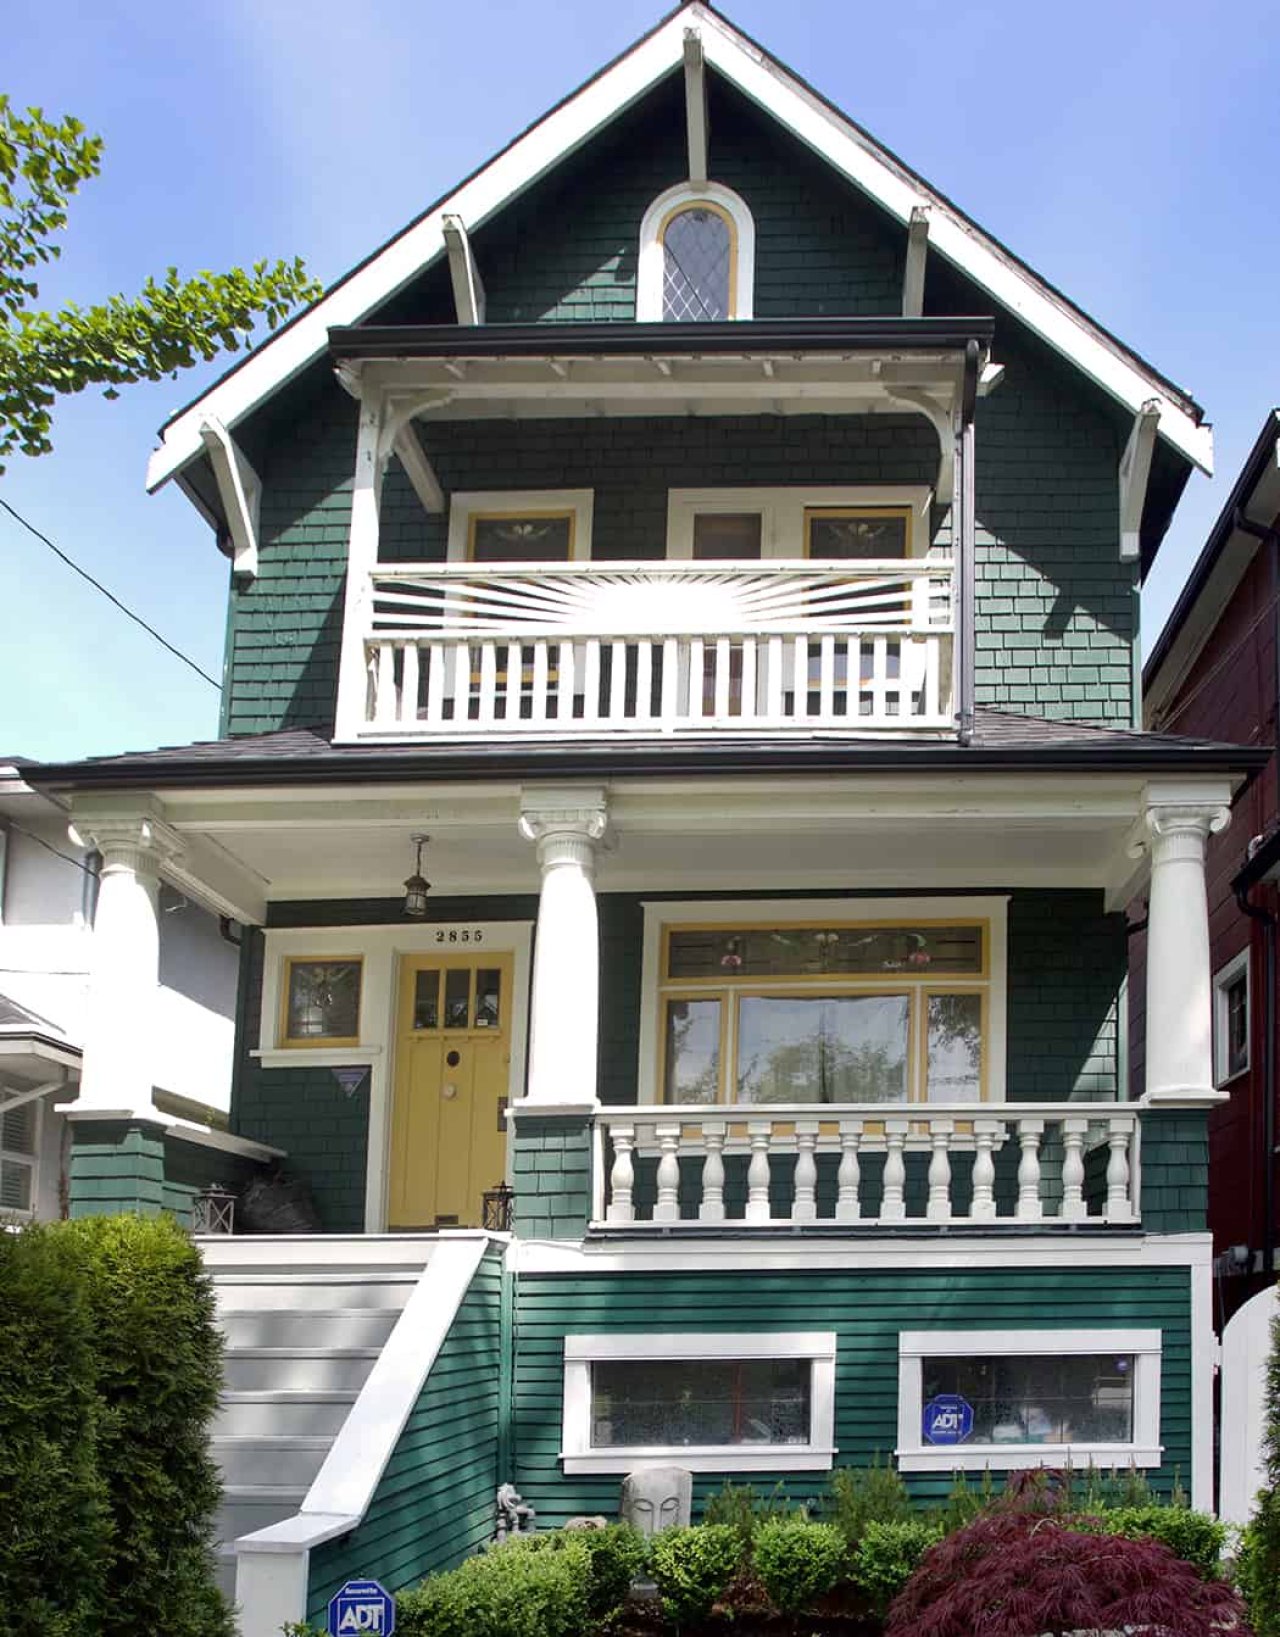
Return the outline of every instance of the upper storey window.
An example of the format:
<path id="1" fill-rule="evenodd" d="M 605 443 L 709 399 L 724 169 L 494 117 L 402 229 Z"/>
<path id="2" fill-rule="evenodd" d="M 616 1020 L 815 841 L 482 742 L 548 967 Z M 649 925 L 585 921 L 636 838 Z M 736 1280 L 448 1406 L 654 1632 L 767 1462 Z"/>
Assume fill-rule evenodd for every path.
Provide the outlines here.
<path id="1" fill-rule="evenodd" d="M 694 322 L 748 318 L 752 317 L 754 257 L 754 224 L 745 202 L 733 191 L 716 183 L 686 184 L 667 190 L 648 207 L 641 228 L 636 319 L 641 322 Z"/>

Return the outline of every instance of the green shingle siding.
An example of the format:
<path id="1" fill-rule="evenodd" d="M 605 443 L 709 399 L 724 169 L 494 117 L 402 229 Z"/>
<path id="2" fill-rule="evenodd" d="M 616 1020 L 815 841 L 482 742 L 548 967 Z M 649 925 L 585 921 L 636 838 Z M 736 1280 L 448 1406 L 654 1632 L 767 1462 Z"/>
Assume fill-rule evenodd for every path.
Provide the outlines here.
<path id="1" fill-rule="evenodd" d="M 1137 1327 L 1163 1330 L 1161 1433 L 1166 1455 L 1153 1486 L 1167 1493 L 1177 1476 L 1188 1486 L 1191 1476 L 1190 1295 L 1185 1268 L 1028 1270 L 1012 1266 L 964 1272 L 907 1267 L 881 1271 L 825 1271 L 522 1275 L 517 1290 L 517 1348 L 514 1422 L 517 1485 L 547 1526 L 579 1513 L 616 1513 L 619 1476 L 563 1476 L 558 1458 L 562 1439 L 563 1341 L 565 1334 L 833 1329 L 837 1332 L 836 1435 L 838 1465 L 862 1465 L 892 1452 L 897 1444 L 898 1336 L 900 1329 Z M 952 1482 L 949 1474 L 910 1475 L 907 1482 L 918 1499 L 942 1499 Z M 789 1493 L 797 1499 L 818 1495 L 827 1481 L 822 1474 L 783 1474 Z M 695 1509 L 729 1476 L 712 1474 L 695 1477 Z"/>
<path id="2" fill-rule="evenodd" d="M 362 1522 L 355 1531 L 319 1546 L 311 1555 L 307 1618 L 322 1621 L 329 1600 L 348 1579 L 374 1575 L 392 1592 L 415 1583 L 428 1573 L 453 1566 L 493 1537 L 496 1486 L 503 1480 L 498 1465 L 505 1413 L 501 1398 L 503 1273 L 501 1248 L 494 1248 L 483 1259 L 393 1451 Z"/>
<path id="3" fill-rule="evenodd" d="M 1140 1154 L 1143 1228 L 1149 1232 L 1204 1232 L 1207 1220 L 1209 1163 L 1207 1110 L 1184 1111 L 1173 1108 L 1154 1108 L 1143 1111 Z"/>
<path id="4" fill-rule="evenodd" d="M 589 1118 L 522 1115 L 515 1120 L 515 1136 L 512 1151 L 512 1170 L 515 1195 L 513 1206 L 513 1231 L 522 1238 L 581 1238 L 590 1219 L 592 1192 L 592 1125 Z"/>
<path id="5" fill-rule="evenodd" d="M 72 1123 L 68 1178 L 68 1211 L 71 1218 L 125 1212 L 157 1216 L 165 1207 L 165 1145 L 162 1127 L 153 1123 L 79 1121 Z"/>

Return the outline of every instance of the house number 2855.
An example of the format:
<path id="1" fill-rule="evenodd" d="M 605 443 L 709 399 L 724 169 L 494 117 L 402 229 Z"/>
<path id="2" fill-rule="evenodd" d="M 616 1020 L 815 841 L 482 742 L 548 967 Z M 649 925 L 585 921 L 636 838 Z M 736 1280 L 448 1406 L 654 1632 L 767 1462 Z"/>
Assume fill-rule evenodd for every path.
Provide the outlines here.
<path id="1" fill-rule="evenodd" d="M 437 945 L 446 944 L 479 944 L 483 942 L 483 931 L 478 928 L 438 928 L 435 932 L 435 941 Z"/>

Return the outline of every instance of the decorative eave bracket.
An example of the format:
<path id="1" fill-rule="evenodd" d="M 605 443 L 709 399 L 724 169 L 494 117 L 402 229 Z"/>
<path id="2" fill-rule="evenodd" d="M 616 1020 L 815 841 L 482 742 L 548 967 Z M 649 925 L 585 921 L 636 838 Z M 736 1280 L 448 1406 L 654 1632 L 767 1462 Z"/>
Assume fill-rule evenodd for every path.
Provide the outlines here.
<path id="1" fill-rule="evenodd" d="M 221 421 L 209 416 L 201 423 L 200 434 L 213 470 L 232 547 L 233 573 L 240 584 L 251 582 L 257 575 L 261 482 L 255 470 Z"/>
<path id="2" fill-rule="evenodd" d="M 1121 561 L 1138 561 L 1141 554 L 1141 526 L 1161 409 L 1160 400 L 1152 399 L 1144 403 L 1135 417 L 1127 443 L 1119 464 L 1120 556 Z"/>
<path id="3" fill-rule="evenodd" d="M 908 228 L 908 237 L 903 279 L 902 304 L 902 317 L 922 317 L 929 234 L 929 216 L 927 207 L 915 206 L 911 211 Z"/>
<path id="4" fill-rule="evenodd" d="M 485 291 L 463 220 L 459 215 L 445 214 L 442 220 L 442 232 L 446 249 L 458 323 L 464 325 L 482 325 L 485 321 Z"/>
<path id="5" fill-rule="evenodd" d="M 708 181 L 708 126 L 705 63 L 701 36 L 696 29 L 686 28 L 683 39 L 683 64 L 685 95 L 689 180 L 697 185 Z"/>

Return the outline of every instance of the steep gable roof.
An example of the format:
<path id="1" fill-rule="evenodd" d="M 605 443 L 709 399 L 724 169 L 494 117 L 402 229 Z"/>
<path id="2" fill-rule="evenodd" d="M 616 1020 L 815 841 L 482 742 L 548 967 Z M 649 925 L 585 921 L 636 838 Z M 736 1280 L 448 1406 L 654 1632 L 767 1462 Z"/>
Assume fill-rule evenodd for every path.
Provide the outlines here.
<path id="1" fill-rule="evenodd" d="M 148 468 L 148 488 L 157 488 L 204 452 L 199 429 L 210 418 L 231 428 L 325 352 L 329 328 L 358 324 L 445 253 L 444 217 L 459 216 L 470 230 L 477 228 L 682 65 L 686 31 L 697 30 L 706 62 L 905 227 L 917 207 L 929 210 L 929 245 L 1132 413 L 1155 400 L 1160 436 L 1186 459 L 1208 472 L 1212 466 L 1212 434 L 1195 402 L 1095 322 L 872 137 L 703 0 L 693 0 L 673 13 L 336 284 L 320 299 L 236 365 L 204 394 L 166 423 Z"/>

